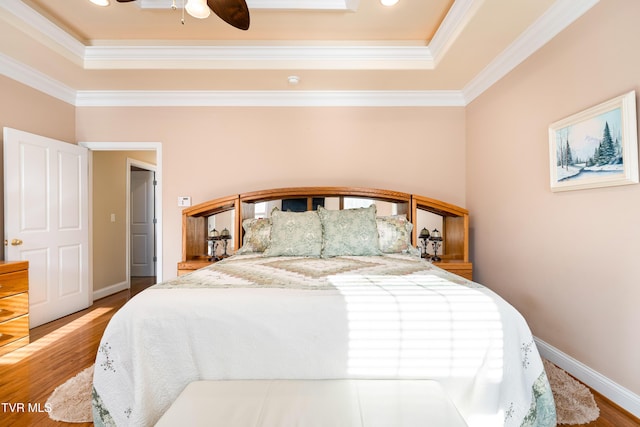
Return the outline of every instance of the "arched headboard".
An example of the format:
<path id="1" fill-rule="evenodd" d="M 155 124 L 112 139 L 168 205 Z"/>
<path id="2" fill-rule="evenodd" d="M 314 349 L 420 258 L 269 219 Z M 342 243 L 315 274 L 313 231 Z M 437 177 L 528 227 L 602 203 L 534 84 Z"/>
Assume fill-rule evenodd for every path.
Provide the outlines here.
<path id="1" fill-rule="evenodd" d="M 472 266 L 469 260 L 469 213 L 464 208 L 424 196 L 395 191 L 357 187 L 293 187 L 257 191 L 241 194 L 236 194 L 212 200 L 184 209 L 182 216 L 182 259 L 178 266 L 178 273 L 182 274 L 212 263 L 207 253 L 210 218 L 226 215 L 223 222 L 232 236 L 229 253 L 235 252 L 241 245 L 243 236 L 242 221 L 255 214 L 255 207 L 264 202 L 285 202 L 289 206 L 303 210 L 314 210 L 318 205 L 331 204 L 334 208 L 342 209 L 346 202 L 361 199 L 379 204 L 389 204 L 390 213 L 404 215 L 413 223 L 412 243 L 416 246 L 418 234 L 423 227 L 421 219 L 425 214 L 435 216 L 440 225 L 443 239 L 442 261 L 435 264 L 450 271 L 472 279 Z"/>

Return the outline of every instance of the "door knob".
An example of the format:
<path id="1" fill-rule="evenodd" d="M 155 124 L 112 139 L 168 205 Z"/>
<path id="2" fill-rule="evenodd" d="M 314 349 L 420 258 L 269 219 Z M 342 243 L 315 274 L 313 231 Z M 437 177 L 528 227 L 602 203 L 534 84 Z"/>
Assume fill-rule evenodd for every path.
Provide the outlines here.
<path id="1" fill-rule="evenodd" d="M 11 245 L 16 246 L 22 245 L 23 243 L 23 241 L 19 239 L 12 239 L 11 244 Z"/>

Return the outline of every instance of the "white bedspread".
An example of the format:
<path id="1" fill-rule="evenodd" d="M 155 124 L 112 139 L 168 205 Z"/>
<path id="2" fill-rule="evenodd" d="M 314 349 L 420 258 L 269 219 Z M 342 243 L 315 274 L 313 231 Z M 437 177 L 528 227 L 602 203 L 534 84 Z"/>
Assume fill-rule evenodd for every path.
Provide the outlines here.
<path id="1" fill-rule="evenodd" d="M 492 291 L 436 268 L 421 259 L 397 255 L 380 257 L 343 257 L 331 259 L 267 258 L 240 255 L 149 289 L 136 296 L 114 315 L 101 341 L 95 365 L 94 384 L 94 420 L 96 425 L 152 426 L 190 382 L 198 380 L 238 379 L 274 379 L 421 378 L 438 380 L 470 426 L 555 426 L 555 410 L 549 384 L 528 326 L 520 314 Z"/>

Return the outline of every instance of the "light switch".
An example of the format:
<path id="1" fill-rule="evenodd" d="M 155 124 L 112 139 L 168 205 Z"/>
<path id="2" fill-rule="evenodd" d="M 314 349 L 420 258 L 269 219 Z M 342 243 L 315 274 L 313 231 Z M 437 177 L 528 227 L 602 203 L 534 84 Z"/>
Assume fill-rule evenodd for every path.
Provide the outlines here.
<path id="1" fill-rule="evenodd" d="M 191 197 L 189 196 L 179 196 L 178 199 L 178 206 L 181 207 L 187 207 L 191 206 Z"/>
<path id="2" fill-rule="evenodd" d="M 111 223 L 112 222 L 116 222 L 116 214 L 114 213 L 113 212 L 110 216 Z"/>

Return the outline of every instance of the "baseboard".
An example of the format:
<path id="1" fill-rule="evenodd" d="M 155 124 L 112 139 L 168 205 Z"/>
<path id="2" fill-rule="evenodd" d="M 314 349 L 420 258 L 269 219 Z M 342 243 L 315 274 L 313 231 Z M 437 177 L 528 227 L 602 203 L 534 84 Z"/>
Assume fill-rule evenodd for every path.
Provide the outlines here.
<path id="1" fill-rule="evenodd" d="M 640 396 L 634 393 L 566 354 L 540 339 L 536 337 L 534 337 L 540 355 L 564 370 L 624 409 L 640 419 Z"/>
<path id="2" fill-rule="evenodd" d="M 93 293 L 93 299 L 94 301 L 108 296 L 113 294 L 130 288 L 130 281 L 124 281 L 107 287 L 96 290 Z"/>

